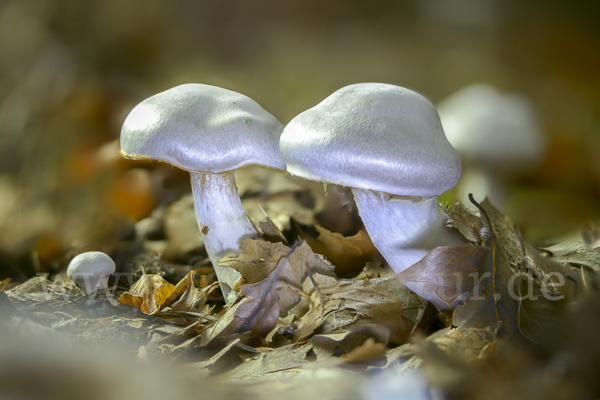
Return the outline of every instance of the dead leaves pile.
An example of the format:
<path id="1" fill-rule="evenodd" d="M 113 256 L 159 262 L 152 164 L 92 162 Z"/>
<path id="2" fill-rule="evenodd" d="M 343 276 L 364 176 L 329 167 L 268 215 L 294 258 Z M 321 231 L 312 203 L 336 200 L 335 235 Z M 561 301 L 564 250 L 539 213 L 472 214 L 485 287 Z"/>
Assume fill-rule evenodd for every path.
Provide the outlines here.
<path id="1" fill-rule="evenodd" d="M 306 242 L 300 242 L 291 247 L 278 243 L 247 239 L 241 244 L 241 254 L 231 254 L 219 261 L 221 266 L 237 270 L 246 282 L 239 287 L 239 297 L 224 309 L 215 321 L 201 320 L 174 333 L 157 336 L 154 341 L 144 346 L 144 354 L 149 357 L 159 354 L 190 362 L 201 354 L 205 359 L 194 364 L 195 369 L 202 370 L 204 374 L 228 371 L 221 379 L 231 380 L 242 375 L 246 379 L 298 367 L 316 361 L 335 359 L 336 363 L 347 365 L 363 364 L 363 369 L 371 362 L 380 363 L 389 345 L 405 343 L 413 327 L 421 301 L 396 279 L 391 276 L 342 281 L 337 279 L 333 271 L 334 267 L 321 256 L 313 252 Z"/>
<path id="2" fill-rule="evenodd" d="M 304 240 L 289 246 L 284 236 L 268 218 L 261 226 L 269 240 L 247 239 L 241 245 L 239 254 L 232 253 L 218 261 L 221 267 L 237 270 L 242 277 L 236 288 L 239 292 L 237 299 L 222 309 L 210 297 L 219 284 L 198 283 L 193 269 L 175 285 L 156 275 L 146 273 L 114 302 L 107 293 L 97 296 L 106 313 L 114 316 L 103 325 L 136 330 L 139 345 L 137 357 L 189 363 L 200 376 L 211 376 L 223 382 L 248 382 L 320 367 L 359 371 L 369 368 L 383 368 L 399 371 L 415 368 L 423 362 L 437 367 L 429 378 L 451 393 L 471 375 L 475 366 L 513 349 L 552 357 L 569 338 L 565 323 L 570 306 L 592 289 L 584 277 L 598 270 L 598 259 L 594 249 L 583 245 L 549 247 L 546 256 L 524 243 L 517 228 L 487 201 L 478 206 L 479 215 L 458 205 L 448 208 L 447 226 L 459 231 L 469 242 L 462 246 L 436 248 L 421 261 L 401 274 L 402 280 L 425 282 L 429 290 L 448 305 L 459 304 L 453 313 L 439 314 L 384 270 L 368 262 L 363 272 L 353 279 L 340 279 L 335 273 L 336 268 Z M 60 332 L 102 325 L 101 319 L 92 319 L 89 312 L 77 308 L 77 301 L 89 299 L 66 281 L 58 285 L 39 279 L 0 294 L 0 306 L 14 315 L 25 315 Z M 354 245 L 357 258 L 368 254 L 368 246 L 361 239 L 340 237 L 319 229 L 322 242 L 333 241 L 344 248 Z M 441 368 L 449 363 L 465 373 L 440 381 Z M 44 302 L 39 290 L 44 284 L 51 297 Z M 77 294 L 76 300 L 65 300 L 66 293 Z M 148 333 L 144 341 L 139 334 L 143 331 Z"/>

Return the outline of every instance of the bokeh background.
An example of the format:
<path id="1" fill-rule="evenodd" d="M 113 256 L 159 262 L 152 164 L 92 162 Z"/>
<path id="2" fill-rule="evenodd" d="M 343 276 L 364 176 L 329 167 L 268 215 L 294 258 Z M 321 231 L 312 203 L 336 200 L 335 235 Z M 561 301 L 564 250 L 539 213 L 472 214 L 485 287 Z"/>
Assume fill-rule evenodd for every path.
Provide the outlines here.
<path id="1" fill-rule="evenodd" d="M 521 225 L 528 240 L 540 245 L 576 232 L 600 216 L 600 8 L 587 1 L 447 0 L 398 1 L 388 0 L 279 1 L 103 0 L 4 0 L 0 2 L 0 273 L 20 280 L 39 271 L 55 271 L 64 266 L 73 255 L 85 250 L 113 250 L 131 227 L 159 205 L 176 200 L 189 189 L 187 175 L 167 166 L 124 161 L 118 156 L 120 124 L 132 107 L 147 97 L 181 83 L 196 82 L 220 86 L 249 95 L 284 123 L 341 87 L 357 82 L 386 82 L 419 91 L 435 104 L 464 86 L 475 83 L 490 83 L 505 91 L 527 95 L 535 106 L 548 145 L 542 166 L 515 182 L 502 210 Z M 452 192 L 443 199 L 453 201 Z"/>

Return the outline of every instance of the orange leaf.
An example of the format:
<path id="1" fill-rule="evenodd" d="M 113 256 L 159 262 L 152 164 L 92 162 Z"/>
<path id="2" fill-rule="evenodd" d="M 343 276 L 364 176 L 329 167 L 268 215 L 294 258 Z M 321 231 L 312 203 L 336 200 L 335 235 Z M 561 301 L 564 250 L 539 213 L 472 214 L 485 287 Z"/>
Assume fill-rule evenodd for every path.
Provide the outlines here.
<path id="1" fill-rule="evenodd" d="M 161 306 L 161 310 L 162 309 L 168 306 L 174 302 L 181 294 L 185 292 L 188 287 L 193 283 L 194 279 L 195 271 L 191 269 L 186 276 L 177 283 L 175 287 L 175 291 L 169 296 Z"/>
<path id="2" fill-rule="evenodd" d="M 175 286 L 166 281 L 161 277 L 157 275 L 147 275 L 144 273 L 140 279 L 133 284 L 129 291 L 122 294 L 118 300 L 121 303 L 139 307 L 143 313 L 150 315 L 154 314 L 160 311 L 160 307 L 169 297 L 176 290 Z"/>

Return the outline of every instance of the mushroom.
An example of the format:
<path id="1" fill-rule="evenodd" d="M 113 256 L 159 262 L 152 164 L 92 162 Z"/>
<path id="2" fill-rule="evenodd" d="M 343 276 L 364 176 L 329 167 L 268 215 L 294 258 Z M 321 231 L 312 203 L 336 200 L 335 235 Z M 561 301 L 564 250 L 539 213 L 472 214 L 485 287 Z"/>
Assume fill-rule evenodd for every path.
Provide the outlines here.
<path id="1" fill-rule="evenodd" d="M 82 286 L 86 294 L 91 294 L 99 290 L 107 288 L 108 276 L 115 272 L 115 263 L 109 256 L 102 252 L 96 251 L 81 253 L 72 259 L 67 269 L 67 276 L 80 286 Z"/>
<path id="2" fill-rule="evenodd" d="M 435 247 L 465 244 L 458 232 L 445 227 L 446 214 L 438 207 L 437 196 L 454 186 L 461 176 L 461 160 L 444 135 L 436 110 L 428 100 L 413 91 L 393 85 L 377 83 L 363 83 L 347 86 L 335 92 L 316 106 L 296 116 L 284 129 L 280 139 L 280 150 L 286 162 L 288 173 L 307 179 L 351 187 L 360 216 L 374 244 L 397 274 L 418 262 Z M 431 300 L 436 299 L 424 292 L 419 284 L 408 283 L 409 287 L 418 294 Z"/>
<path id="3" fill-rule="evenodd" d="M 465 161 L 465 173 L 457 187 L 461 201 L 468 204 L 467 195 L 472 192 L 480 201 L 486 196 L 499 207 L 503 205 L 511 182 L 519 176 L 532 171 L 539 166 L 544 156 L 545 147 L 544 138 L 533 105 L 524 95 L 503 93 L 491 85 L 483 84 L 474 84 L 461 89 L 439 103 L 438 108 L 441 121 L 449 141 Z"/>
<path id="4" fill-rule="evenodd" d="M 257 230 L 244 211 L 235 185 L 234 170 L 251 165 L 257 165 L 281 171 L 285 171 L 285 164 L 279 152 L 278 143 L 283 126 L 280 122 L 249 97 L 223 88 L 200 84 L 185 84 L 173 88 L 146 99 L 135 107 L 125 119 L 121 133 L 121 154 L 127 158 L 160 160 L 190 172 L 193 198 L 197 222 L 204 240 L 205 247 L 217 274 L 225 299 L 229 302 L 235 298 L 234 284 L 240 276 L 237 271 L 218 265 L 218 259 L 230 252 L 239 252 L 239 243 L 246 238 L 257 236 Z"/>

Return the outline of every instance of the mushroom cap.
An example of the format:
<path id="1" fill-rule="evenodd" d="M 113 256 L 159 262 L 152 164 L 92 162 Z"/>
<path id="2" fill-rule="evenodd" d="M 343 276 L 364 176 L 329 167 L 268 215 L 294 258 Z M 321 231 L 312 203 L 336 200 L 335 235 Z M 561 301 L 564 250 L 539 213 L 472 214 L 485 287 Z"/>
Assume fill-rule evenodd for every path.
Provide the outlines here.
<path id="1" fill-rule="evenodd" d="M 220 173 L 251 165 L 257 165 L 285 171 L 285 164 L 279 152 L 278 144 L 283 125 L 274 117 L 253 100 L 246 96 L 223 88 L 201 84 L 184 84 L 155 95 L 138 104 L 129 114 L 125 120 L 121 132 L 121 154 L 127 158 L 148 158 L 166 162 L 188 171 Z"/>
<path id="2" fill-rule="evenodd" d="M 363 83 L 347 86 L 338 90 L 314 107 L 298 115 L 285 127 L 280 139 L 280 149 L 290 173 L 307 179 L 407 196 L 436 196 L 451 188 L 458 182 L 462 170 L 460 158 L 444 135 L 436 110 L 426 98 L 410 90 L 393 85 L 377 83 Z"/>
<path id="3" fill-rule="evenodd" d="M 115 272 L 115 263 L 109 256 L 102 252 L 94 251 L 83 253 L 78 255 L 72 259 L 67 269 L 67 275 L 70 277 L 75 274 L 87 274 L 102 275 L 100 274 L 109 275 Z"/>
<path id="4" fill-rule="evenodd" d="M 544 138 L 533 105 L 524 95 L 503 93 L 491 85 L 475 84 L 461 89 L 439 103 L 438 109 L 443 126 L 449 141 L 467 162 L 497 171 L 520 171 L 537 166 L 543 158 L 545 149 Z"/>
<path id="5" fill-rule="evenodd" d="M 94 251 L 83 253 L 78 255 L 72 259 L 67 269 L 67 276 L 74 281 L 81 284 L 85 283 L 85 278 L 88 277 L 92 291 L 101 283 L 100 278 L 114 273 L 115 269 L 115 263 L 109 256 L 102 252 Z"/>

